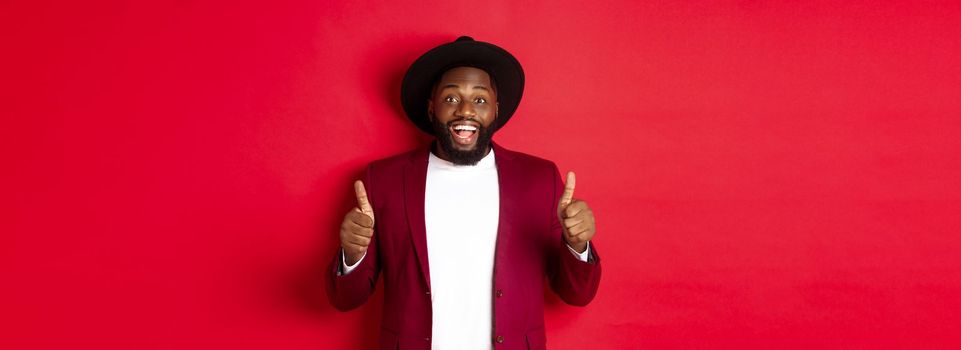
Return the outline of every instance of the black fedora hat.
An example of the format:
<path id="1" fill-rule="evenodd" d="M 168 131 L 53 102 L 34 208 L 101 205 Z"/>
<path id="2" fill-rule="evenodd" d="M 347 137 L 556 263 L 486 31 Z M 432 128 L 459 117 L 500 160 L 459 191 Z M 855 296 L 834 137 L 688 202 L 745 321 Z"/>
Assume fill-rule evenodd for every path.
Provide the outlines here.
<path id="1" fill-rule="evenodd" d="M 403 79 L 401 89 L 401 102 L 407 116 L 418 128 L 432 135 L 432 129 L 427 110 L 427 102 L 430 98 L 433 85 L 443 73 L 452 68 L 466 66 L 482 69 L 491 76 L 496 86 L 498 106 L 498 114 L 492 127 L 496 130 L 503 126 L 510 118 L 516 109 L 521 99 L 524 85 L 524 74 L 521 66 L 517 59 L 504 49 L 489 43 L 477 41 L 467 36 L 461 36 L 455 41 L 435 47 L 414 61 L 407 71 Z"/>

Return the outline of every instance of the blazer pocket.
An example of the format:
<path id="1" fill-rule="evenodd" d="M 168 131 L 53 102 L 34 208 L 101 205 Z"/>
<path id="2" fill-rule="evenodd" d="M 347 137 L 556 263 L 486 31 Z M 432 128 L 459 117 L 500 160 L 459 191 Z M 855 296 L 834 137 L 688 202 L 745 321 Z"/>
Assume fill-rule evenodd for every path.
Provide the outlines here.
<path id="1" fill-rule="evenodd" d="M 546 339 L 545 330 L 543 326 L 534 329 L 527 332 L 525 336 L 529 350 L 546 350 Z"/>
<path id="2" fill-rule="evenodd" d="M 380 335 L 379 345 L 378 349 L 383 350 L 399 350 L 399 337 L 395 333 L 388 330 L 382 328 Z"/>

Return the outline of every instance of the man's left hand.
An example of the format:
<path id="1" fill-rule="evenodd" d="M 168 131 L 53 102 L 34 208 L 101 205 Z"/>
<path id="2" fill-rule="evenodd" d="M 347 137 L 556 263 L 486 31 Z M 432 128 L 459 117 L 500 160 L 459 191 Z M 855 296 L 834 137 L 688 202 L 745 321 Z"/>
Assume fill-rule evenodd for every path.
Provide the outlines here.
<path id="1" fill-rule="evenodd" d="M 563 228 L 564 238 L 568 244 L 578 252 L 583 253 L 587 248 L 587 242 L 591 240 L 595 233 L 595 223 L 594 216 L 592 211 L 586 202 L 574 198 L 575 180 L 575 176 L 574 172 L 568 172 L 564 191 L 558 206 L 558 215 Z"/>

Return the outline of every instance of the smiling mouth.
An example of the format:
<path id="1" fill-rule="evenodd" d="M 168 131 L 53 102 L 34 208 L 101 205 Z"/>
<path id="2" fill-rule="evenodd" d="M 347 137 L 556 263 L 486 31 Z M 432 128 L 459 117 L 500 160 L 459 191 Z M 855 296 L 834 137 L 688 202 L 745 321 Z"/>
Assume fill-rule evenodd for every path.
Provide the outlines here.
<path id="1" fill-rule="evenodd" d="M 456 124 L 452 125 L 448 128 L 450 132 L 455 143 L 462 145 L 471 145 L 476 141 L 477 137 L 478 127 L 473 125 L 467 124 Z"/>

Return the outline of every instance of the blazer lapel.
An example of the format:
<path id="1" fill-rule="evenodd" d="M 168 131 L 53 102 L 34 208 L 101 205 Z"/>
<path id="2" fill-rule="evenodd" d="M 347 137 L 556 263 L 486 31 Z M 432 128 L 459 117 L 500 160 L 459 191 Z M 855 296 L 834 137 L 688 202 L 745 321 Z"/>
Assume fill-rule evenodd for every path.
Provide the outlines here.
<path id="1" fill-rule="evenodd" d="M 425 210 L 425 197 L 428 156 L 429 149 L 424 149 L 413 153 L 404 173 L 404 190 L 406 213 L 413 246 L 421 268 L 422 276 L 429 291 L 430 289 L 429 267 L 426 237 Z"/>
<path id="2" fill-rule="evenodd" d="M 495 161 L 497 169 L 499 194 L 499 218 L 495 250 L 494 269 L 495 279 L 499 263 L 507 261 L 506 257 L 511 236 L 513 216 L 519 212 L 516 207 L 517 201 L 511 200 L 514 195 L 522 192 L 513 187 L 518 183 L 512 179 L 515 172 L 513 160 L 513 156 L 509 150 L 507 150 L 492 142 L 492 147 L 495 153 Z"/>

